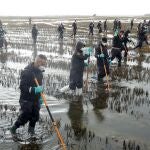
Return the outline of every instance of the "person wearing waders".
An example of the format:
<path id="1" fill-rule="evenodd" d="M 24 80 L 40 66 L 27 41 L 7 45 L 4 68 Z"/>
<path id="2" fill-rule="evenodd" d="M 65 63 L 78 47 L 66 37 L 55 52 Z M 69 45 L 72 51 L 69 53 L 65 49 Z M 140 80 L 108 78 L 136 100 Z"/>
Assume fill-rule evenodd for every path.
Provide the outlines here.
<path id="1" fill-rule="evenodd" d="M 103 77 L 107 76 L 106 75 L 106 74 L 104 66 L 105 64 L 106 68 L 107 74 L 109 74 L 109 65 L 110 61 L 107 49 L 107 39 L 108 38 L 104 37 L 103 36 L 102 41 L 100 41 L 95 49 L 95 56 L 97 59 L 97 72 L 98 70 L 97 75 L 98 81 L 103 81 Z"/>
<path id="2" fill-rule="evenodd" d="M 119 59 L 118 60 L 118 67 L 121 67 L 121 63 L 122 57 L 121 52 L 124 48 L 123 42 L 124 38 L 123 40 L 124 31 L 122 30 L 120 30 L 118 34 L 113 37 L 113 40 L 111 52 L 111 61 L 115 58 Z"/>
<path id="3" fill-rule="evenodd" d="M 5 43 L 6 45 L 5 41 L 6 43 L 5 36 L 6 32 L 3 28 L 2 26 L 2 22 L 0 20 L 0 49 L 2 49 L 5 44 L 5 48 L 6 47 Z"/>
<path id="4" fill-rule="evenodd" d="M 65 31 L 64 25 L 62 23 L 58 26 L 57 30 L 59 34 L 59 39 L 63 39 L 64 29 Z"/>
<path id="5" fill-rule="evenodd" d="M 107 35 L 107 18 L 104 22 L 104 31 Z"/>
<path id="6" fill-rule="evenodd" d="M 69 81 L 70 79 L 69 87 L 71 91 L 71 93 L 76 93 L 76 95 L 82 95 L 83 82 L 83 78 L 84 66 L 85 66 L 84 61 L 85 60 L 91 55 L 89 54 L 87 54 L 83 55 L 82 47 L 83 49 L 85 46 L 85 44 L 83 42 L 79 41 L 78 41 L 76 45 L 76 48 L 71 60 L 70 78 Z"/>
<path id="7" fill-rule="evenodd" d="M 36 44 L 37 40 L 38 30 L 36 26 L 36 24 L 34 24 L 32 28 L 32 35 L 33 43 Z"/>
<path id="8" fill-rule="evenodd" d="M 141 49 L 144 41 L 148 46 L 149 44 L 147 40 L 147 32 L 144 26 L 142 26 L 140 30 L 140 32 L 139 30 L 137 37 L 138 35 L 138 41 L 137 45 L 132 49 L 140 48 Z"/>
<path id="9" fill-rule="evenodd" d="M 44 67 L 45 67 L 47 58 L 46 57 L 46 56 L 41 54 L 36 57 L 34 62 L 25 67 L 25 69 L 21 72 L 20 83 L 20 97 L 19 101 L 20 105 L 20 114 L 13 126 L 10 129 L 10 131 L 14 140 L 17 140 L 17 136 L 16 131 L 20 126 L 24 126 L 29 121 L 28 132 L 31 136 L 35 134 L 35 127 L 36 123 L 39 119 L 39 113 L 42 102 L 42 98 L 41 98 L 40 94 L 43 90 L 42 83 Z M 38 80 L 39 84 L 37 87 L 34 79 L 35 78 Z"/>
<path id="10" fill-rule="evenodd" d="M 101 32 L 102 34 L 102 24 L 100 20 L 97 25 L 99 35 Z"/>
<path id="11" fill-rule="evenodd" d="M 90 35 L 94 36 L 93 35 L 94 23 L 92 22 L 90 22 L 89 27 L 89 35 Z"/>
<path id="12" fill-rule="evenodd" d="M 77 24 L 76 20 L 75 20 L 72 25 L 73 35 L 72 33 L 73 37 L 74 38 L 75 38 L 77 30 Z"/>

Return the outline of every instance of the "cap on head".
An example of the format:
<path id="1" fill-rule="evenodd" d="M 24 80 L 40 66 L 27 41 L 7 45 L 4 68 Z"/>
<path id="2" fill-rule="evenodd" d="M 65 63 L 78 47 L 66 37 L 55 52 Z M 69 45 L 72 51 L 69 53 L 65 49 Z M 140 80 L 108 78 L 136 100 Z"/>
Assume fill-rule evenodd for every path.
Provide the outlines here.
<path id="1" fill-rule="evenodd" d="M 40 53 L 37 57 L 41 58 L 42 59 L 47 60 L 47 57 L 45 55 L 41 54 Z"/>
<path id="2" fill-rule="evenodd" d="M 41 66 L 45 66 L 46 65 L 46 61 L 47 59 L 45 55 L 41 54 L 37 55 L 35 59 L 35 64 L 34 62 L 35 66 L 40 67 Z"/>
<path id="3" fill-rule="evenodd" d="M 81 42 L 83 41 L 78 41 L 76 45 L 76 49 L 77 51 L 81 50 L 81 48 L 85 47 L 85 43 Z"/>

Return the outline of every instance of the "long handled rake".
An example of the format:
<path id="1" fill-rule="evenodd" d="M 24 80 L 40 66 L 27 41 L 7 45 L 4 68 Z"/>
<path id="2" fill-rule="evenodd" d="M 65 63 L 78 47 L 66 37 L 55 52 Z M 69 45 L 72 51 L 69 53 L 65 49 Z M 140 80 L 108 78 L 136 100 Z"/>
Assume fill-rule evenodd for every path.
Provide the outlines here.
<path id="1" fill-rule="evenodd" d="M 45 105 L 51 120 L 54 128 L 56 132 L 58 138 L 61 144 L 60 144 L 63 150 L 67 150 L 66 147 L 66 146 L 62 137 L 62 136 L 59 131 L 57 127 L 57 126 L 56 122 L 55 122 L 53 117 L 47 104 L 46 98 L 43 92 L 40 93 L 43 101 Z M 38 80 L 36 78 L 34 74 L 34 80 L 36 84 L 36 86 L 39 86 Z"/>
<path id="2" fill-rule="evenodd" d="M 110 89 L 109 76 L 107 73 L 107 71 L 105 63 L 104 58 L 102 58 L 105 72 L 106 76 L 107 84 L 107 88 L 105 89 L 109 91 Z M 101 54 L 103 54 L 102 47 L 100 45 Z"/>

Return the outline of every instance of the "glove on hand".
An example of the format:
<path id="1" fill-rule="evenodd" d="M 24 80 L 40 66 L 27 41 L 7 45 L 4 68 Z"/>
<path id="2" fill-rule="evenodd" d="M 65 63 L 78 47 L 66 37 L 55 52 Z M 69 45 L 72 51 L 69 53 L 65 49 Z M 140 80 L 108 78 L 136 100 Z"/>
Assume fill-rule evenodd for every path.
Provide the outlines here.
<path id="1" fill-rule="evenodd" d="M 41 86 L 36 86 L 38 87 L 34 87 L 35 93 L 36 94 L 41 93 L 43 91 L 43 87 Z"/>
<path id="2" fill-rule="evenodd" d="M 100 58 L 104 58 L 104 54 L 102 54 L 104 53 L 100 54 Z"/>

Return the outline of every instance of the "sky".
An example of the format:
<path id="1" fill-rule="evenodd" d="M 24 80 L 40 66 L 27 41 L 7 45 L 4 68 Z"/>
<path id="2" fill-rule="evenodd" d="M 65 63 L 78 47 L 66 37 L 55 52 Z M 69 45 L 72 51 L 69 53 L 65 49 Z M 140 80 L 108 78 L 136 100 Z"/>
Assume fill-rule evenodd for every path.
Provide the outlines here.
<path id="1" fill-rule="evenodd" d="M 107 15 L 111 16 L 113 15 L 118 16 L 139 15 L 150 14 L 150 0 L 1 0 L 0 5 L 0 16 L 42 16 L 65 15 L 91 15 L 95 14 L 101 16 L 107 16 Z"/>

